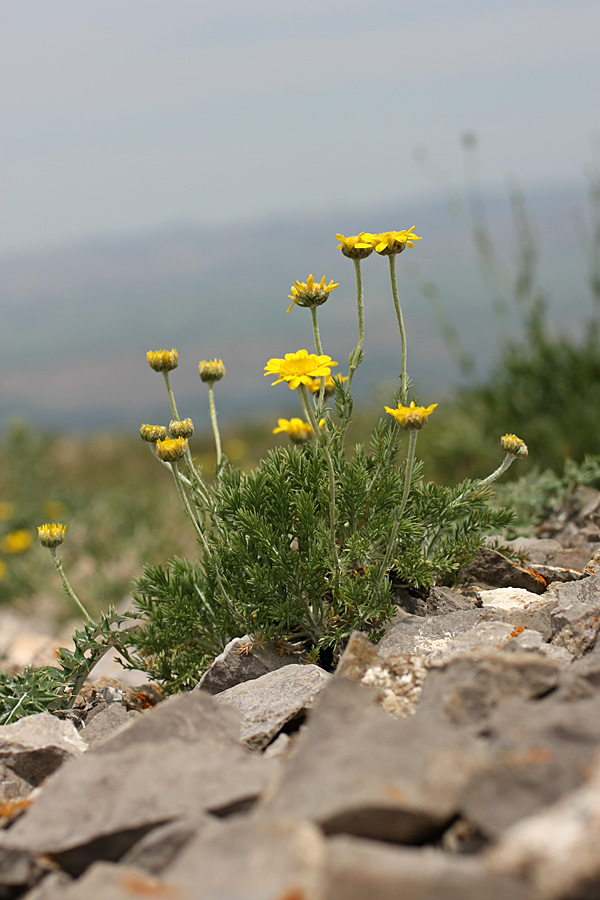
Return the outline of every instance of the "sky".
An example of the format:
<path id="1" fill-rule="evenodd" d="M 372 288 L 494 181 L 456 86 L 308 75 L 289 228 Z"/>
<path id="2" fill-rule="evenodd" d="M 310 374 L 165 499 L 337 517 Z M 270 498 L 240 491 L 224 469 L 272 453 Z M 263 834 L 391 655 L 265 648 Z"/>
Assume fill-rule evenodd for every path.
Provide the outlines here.
<path id="1" fill-rule="evenodd" d="M 515 172 L 525 184 L 580 182 L 592 141 L 600 132 L 597 90 L 600 83 L 600 5 L 597 1 L 503 0 L 502 4 L 472 0 L 377 0 L 252 0 L 80 0 L 0 0 L 0 254 L 20 253 L 106 235 L 131 234 L 186 221 L 233 226 L 232 243 L 243 237 L 243 224 L 271 216 L 379 203 L 395 197 L 400 205 L 433 190 L 431 176 L 415 159 L 415 148 L 425 148 L 438 167 L 455 174 L 463 166 L 459 137 L 468 130 L 479 135 L 482 178 L 493 189 Z"/>

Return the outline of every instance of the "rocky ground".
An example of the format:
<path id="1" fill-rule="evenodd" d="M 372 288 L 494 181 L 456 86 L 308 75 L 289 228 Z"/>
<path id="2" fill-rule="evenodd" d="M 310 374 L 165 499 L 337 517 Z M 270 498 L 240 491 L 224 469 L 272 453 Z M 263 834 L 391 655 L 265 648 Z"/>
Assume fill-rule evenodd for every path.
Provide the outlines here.
<path id="1" fill-rule="evenodd" d="M 231 643 L 191 693 L 161 702 L 150 687 L 136 689 L 106 678 L 84 688 L 77 714 L 65 719 L 43 713 L 0 728 L 1 821 L 0 840 L 0 897 L 33 900 L 372 900 L 594 900 L 600 890 L 600 494 L 586 489 L 536 537 L 512 542 L 530 555 L 522 567 L 489 548 L 464 570 L 456 588 L 435 588 L 426 596 L 398 590 L 398 613 L 378 647 L 356 632 L 333 674 L 239 639 Z"/>

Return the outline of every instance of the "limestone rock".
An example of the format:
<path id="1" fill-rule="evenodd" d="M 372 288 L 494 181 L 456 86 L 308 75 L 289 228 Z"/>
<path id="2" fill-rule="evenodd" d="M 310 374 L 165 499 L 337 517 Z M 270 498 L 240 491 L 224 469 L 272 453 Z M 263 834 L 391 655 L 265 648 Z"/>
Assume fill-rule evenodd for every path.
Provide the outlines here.
<path id="1" fill-rule="evenodd" d="M 13 724 L 0 726 L 0 764 L 13 775 L 30 788 L 37 786 L 68 759 L 80 756 L 88 749 L 88 745 L 83 741 L 72 722 L 62 721 L 48 713 L 39 713 L 22 719 Z"/>
<path id="2" fill-rule="evenodd" d="M 214 660 L 193 690 L 202 690 L 214 695 L 226 690 L 236 685 L 259 677 L 298 661 L 293 655 L 286 654 L 282 655 L 273 645 L 262 646 L 255 643 L 251 637 L 247 635 L 241 638 L 236 638 L 229 642 L 221 653 Z"/>
<path id="3" fill-rule="evenodd" d="M 536 594 L 542 594 L 547 586 L 545 580 L 533 570 L 528 570 L 514 563 L 497 551 L 489 548 L 482 548 L 471 562 L 461 568 L 459 575 L 459 584 L 464 586 L 473 585 L 486 588 L 510 588 L 521 589 Z"/>

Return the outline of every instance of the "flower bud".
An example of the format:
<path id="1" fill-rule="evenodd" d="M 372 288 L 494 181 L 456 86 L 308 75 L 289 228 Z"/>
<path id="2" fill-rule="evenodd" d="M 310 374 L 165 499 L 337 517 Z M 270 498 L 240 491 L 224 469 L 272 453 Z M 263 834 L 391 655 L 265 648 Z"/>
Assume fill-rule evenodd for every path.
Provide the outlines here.
<path id="1" fill-rule="evenodd" d="M 163 440 L 167 437 L 168 433 L 165 426 L 160 426 L 147 424 L 143 424 L 140 428 L 140 435 L 143 440 L 149 443 L 155 443 L 159 440 Z"/>
<path id="2" fill-rule="evenodd" d="M 147 362 L 154 371 L 161 372 L 169 371 L 175 369 L 178 365 L 178 355 L 177 350 L 173 348 L 171 351 L 164 350 L 152 351 L 147 351 Z"/>
<path id="3" fill-rule="evenodd" d="M 330 292 L 339 286 L 339 284 L 334 284 L 332 279 L 328 285 L 325 284 L 325 275 L 320 282 L 315 282 L 311 273 L 308 278 L 306 283 L 298 281 L 291 287 L 291 294 L 287 297 L 293 301 L 287 311 L 289 313 L 295 304 L 305 308 L 314 308 L 319 306 L 326 302 Z"/>
<path id="4" fill-rule="evenodd" d="M 184 438 L 188 438 L 192 436 L 194 432 L 194 426 L 192 421 L 189 417 L 183 420 L 172 420 L 169 426 L 169 433 L 172 438 L 176 438 L 180 437 Z"/>
<path id="5" fill-rule="evenodd" d="M 221 359 L 216 359 L 210 361 L 202 360 L 199 364 L 199 373 L 200 377 L 203 382 L 213 383 L 222 379 L 226 373 L 226 369 Z"/>
<path id="6" fill-rule="evenodd" d="M 46 523 L 38 527 L 38 535 L 41 545 L 47 548 L 54 548 L 62 543 L 64 539 L 67 526 L 59 523 Z"/>
<path id="7" fill-rule="evenodd" d="M 501 446 L 504 452 L 516 458 L 526 458 L 528 455 L 528 448 L 524 441 L 513 434 L 506 434 L 501 437 Z"/>
<path id="8" fill-rule="evenodd" d="M 155 445 L 157 454 L 162 461 L 171 463 L 176 462 L 184 456 L 188 448 L 188 443 L 187 438 L 181 437 L 169 438 L 157 441 Z"/>

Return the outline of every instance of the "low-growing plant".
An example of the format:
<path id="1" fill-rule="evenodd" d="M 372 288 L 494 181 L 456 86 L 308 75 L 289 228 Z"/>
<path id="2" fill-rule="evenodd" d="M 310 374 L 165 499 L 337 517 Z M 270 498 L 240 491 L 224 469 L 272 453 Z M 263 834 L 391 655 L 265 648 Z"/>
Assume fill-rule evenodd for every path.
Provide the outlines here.
<path id="1" fill-rule="evenodd" d="M 396 277 L 397 256 L 422 239 L 410 230 L 338 237 L 340 250 L 354 264 L 357 298 L 358 340 L 348 359 L 348 375 L 331 374 L 339 364 L 323 352 L 316 311 L 339 285 L 310 277 L 291 286 L 289 313 L 296 306 L 310 310 L 316 353 L 303 349 L 266 361 L 265 375 L 296 393 L 301 417 L 280 418 L 273 432 L 288 436 L 288 445 L 275 448 L 249 473 L 228 462 L 222 451 L 215 401 L 215 385 L 226 375 L 221 359 L 199 362 L 199 376 L 207 386 L 216 454 L 215 476 L 209 481 L 193 458 L 188 444 L 195 428 L 190 418 L 180 417 L 169 375 L 179 365 L 177 350 L 148 351 L 147 363 L 164 378 L 171 409 L 170 425 L 141 425 L 140 434 L 160 463 L 169 470 L 199 546 L 198 559 L 172 559 L 164 565 L 148 565 L 134 584 L 134 623 L 119 631 L 124 618 L 111 611 L 96 626 L 72 590 L 56 553 L 66 528 L 57 522 L 39 527 L 40 541 L 50 550 L 64 587 L 88 622 L 75 638 L 76 652 L 60 651 L 61 669 L 29 670 L 19 677 L 0 682 L 0 700 L 10 721 L 27 712 L 70 705 L 82 680 L 109 645 L 120 650 L 129 665 L 145 671 L 169 692 L 191 688 L 208 665 L 232 638 L 250 635 L 250 647 L 269 642 L 300 659 L 331 667 L 352 630 L 360 629 L 376 639 L 394 612 L 394 590 L 401 585 L 425 589 L 437 583 L 449 584 L 483 544 L 487 534 L 498 532 L 511 521 L 511 510 L 491 506 L 492 484 L 516 459 L 527 456 L 527 445 L 512 433 L 500 438 L 504 457 L 497 469 L 484 479 L 467 479 L 454 487 L 422 482 L 422 464 L 416 457 L 417 439 L 438 404 L 422 406 L 414 394 L 407 370 L 407 342 Z M 346 437 L 353 413 L 352 383 L 363 358 L 364 310 L 361 263 L 373 254 L 388 258 L 392 298 L 400 335 L 399 384 L 367 444 L 348 449 Z"/>

